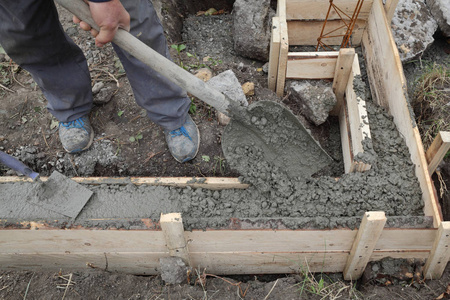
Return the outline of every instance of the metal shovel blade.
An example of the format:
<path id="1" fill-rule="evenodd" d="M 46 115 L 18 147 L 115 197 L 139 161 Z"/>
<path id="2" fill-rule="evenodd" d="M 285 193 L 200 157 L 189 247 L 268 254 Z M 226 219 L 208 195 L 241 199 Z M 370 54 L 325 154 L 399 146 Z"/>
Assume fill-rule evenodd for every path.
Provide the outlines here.
<path id="1" fill-rule="evenodd" d="M 303 178 L 307 178 L 332 162 L 332 158 L 327 154 L 315 140 L 292 112 L 278 103 L 271 101 L 260 101 L 254 103 L 248 107 L 244 117 L 234 118 L 230 122 L 225 129 L 222 139 L 222 149 L 228 161 L 232 167 L 241 173 L 245 175 L 247 166 L 241 161 L 250 154 L 245 152 L 251 149 L 252 153 L 258 156 L 261 161 L 270 163 L 284 171 L 292 178 L 298 177 Z"/>

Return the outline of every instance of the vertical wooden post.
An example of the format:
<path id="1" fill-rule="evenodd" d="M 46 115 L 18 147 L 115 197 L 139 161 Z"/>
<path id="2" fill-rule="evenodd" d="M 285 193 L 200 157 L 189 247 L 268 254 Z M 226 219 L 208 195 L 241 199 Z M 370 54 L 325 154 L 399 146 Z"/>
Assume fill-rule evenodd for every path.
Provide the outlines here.
<path id="1" fill-rule="evenodd" d="M 399 0 L 386 0 L 386 2 L 384 6 L 388 23 L 390 24 L 394 15 L 396 8 L 398 4 Z"/>
<path id="2" fill-rule="evenodd" d="M 437 279 L 441 277 L 450 258 L 450 222 L 441 222 L 436 236 L 434 242 L 432 249 L 424 267 L 424 275 L 426 279 Z"/>
<path id="3" fill-rule="evenodd" d="M 281 40 L 280 31 L 280 22 L 279 17 L 272 17 L 272 28 L 270 46 L 269 64 L 268 79 L 268 88 L 275 92 L 278 74 L 278 69 L 280 50 L 280 44 Z"/>
<path id="4" fill-rule="evenodd" d="M 443 159 L 448 151 L 450 150 L 450 132 L 446 131 L 440 131 L 427 151 L 425 155 L 428 163 L 428 168 L 430 176 L 434 173 L 436 169 Z"/>
<path id="5" fill-rule="evenodd" d="M 344 96 L 345 92 L 352 70 L 352 66 L 354 61 L 355 53 L 355 48 L 343 48 L 339 50 L 339 55 L 336 64 L 333 83 L 332 87 L 334 92 L 336 96 L 337 102 L 334 108 L 330 113 L 332 115 L 338 115 L 340 111 L 344 101 Z"/>
<path id="6" fill-rule="evenodd" d="M 280 44 L 279 61 L 276 87 L 276 92 L 277 96 L 282 97 L 284 93 L 285 82 L 286 78 L 287 66 L 289 48 L 288 35 L 287 26 L 287 22 L 280 19 Z"/>
<path id="7" fill-rule="evenodd" d="M 184 229 L 182 221 L 181 213 L 170 213 L 168 214 L 161 214 L 160 223 L 166 242 L 169 252 L 170 256 L 174 256 L 182 258 L 188 267 L 192 266 L 191 265 L 189 254 L 188 246 L 185 239 L 184 233 Z"/>
<path id="8" fill-rule="evenodd" d="M 382 232 L 386 222 L 385 212 L 366 212 L 359 228 L 343 273 L 345 280 L 356 280 L 361 276 L 372 254 L 376 244 Z"/>

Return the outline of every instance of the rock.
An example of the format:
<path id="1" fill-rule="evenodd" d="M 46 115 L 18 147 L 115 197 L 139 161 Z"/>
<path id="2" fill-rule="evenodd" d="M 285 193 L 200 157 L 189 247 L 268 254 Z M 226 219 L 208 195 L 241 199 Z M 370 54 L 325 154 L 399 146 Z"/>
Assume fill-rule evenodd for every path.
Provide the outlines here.
<path id="1" fill-rule="evenodd" d="M 270 7 L 270 0 L 236 0 L 233 7 L 233 13 L 234 49 L 236 53 L 242 56 L 263 61 L 268 61 L 269 55 L 269 49 L 271 30 L 271 20 L 274 15 L 273 11 Z"/>
<path id="2" fill-rule="evenodd" d="M 102 88 L 94 97 L 93 103 L 97 105 L 103 105 L 108 103 L 112 98 L 115 93 L 116 93 L 117 89 L 113 89 L 112 87 L 104 87 L 106 88 Z"/>
<path id="3" fill-rule="evenodd" d="M 426 0 L 426 2 L 431 12 L 437 23 L 439 28 L 445 36 L 450 37 L 450 5 L 448 0 Z"/>
<path id="4" fill-rule="evenodd" d="M 291 94 L 290 97 L 300 104 L 302 109 L 302 113 L 306 118 L 317 126 L 323 124 L 328 117 L 329 113 L 334 107 L 337 101 L 332 89 L 330 85 L 322 81 L 313 81 L 312 84 L 308 81 L 294 81 L 290 83 L 289 89 Z"/>
<path id="5" fill-rule="evenodd" d="M 251 96 L 255 94 L 255 87 L 253 82 L 247 82 L 242 85 L 242 89 L 245 95 L 247 96 Z"/>
<path id="6" fill-rule="evenodd" d="M 391 26 L 394 38 L 397 45 L 402 62 L 406 62 L 416 58 L 420 57 L 423 53 L 434 40 L 433 36 L 437 29 L 437 24 L 430 12 L 424 0 L 400 0 L 397 6 L 392 22 Z"/>
<path id="7" fill-rule="evenodd" d="M 186 265 L 181 258 L 177 257 L 164 257 L 160 258 L 160 262 L 161 276 L 163 281 L 167 284 L 181 284 L 187 280 L 187 273 L 188 269 Z"/>
<path id="8" fill-rule="evenodd" d="M 229 118 L 231 117 L 226 116 L 226 115 L 220 112 L 218 112 L 217 116 L 219 124 L 223 126 L 224 126 L 228 125 L 231 119 Z"/>
<path id="9" fill-rule="evenodd" d="M 209 81 L 212 77 L 212 73 L 210 69 L 206 68 L 202 68 L 198 70 L 195 75 L 196 77 L 204 81 L 205 82 Z"/>
<path id="10" fill-rule="evenodd" d="M 100 90 L 104 87 L 104 83 L 102 82 L 99 82 L 95 83 L 92 89 L 92 92 L 94 95 L 100 92 Z"/>
<path id="11" fill-rule="evenodd" d="M 267 74 L 268 74 L 269 70 L 269 62 L 268 62 L 264 64 L 262 68 L 264 73 Z"/>
<path id="12" fill-rule="evenodd" d="M 241 86 L 238 80 L 233 71 L 229 70 L 221 73 L 215 76 L 209 80 L 207 84 L 213 88 L 229 97 L 231 100 L 238 101 L 241 105 L 248 106 L 247 100 Z"/>

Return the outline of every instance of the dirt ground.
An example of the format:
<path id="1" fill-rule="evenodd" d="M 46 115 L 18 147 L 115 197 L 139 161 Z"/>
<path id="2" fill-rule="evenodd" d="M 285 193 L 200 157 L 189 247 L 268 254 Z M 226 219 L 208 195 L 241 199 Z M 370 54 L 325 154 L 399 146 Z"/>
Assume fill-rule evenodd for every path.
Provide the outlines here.
<path id="1" fill-rule="evenodd" d="M 143 110 L 134 103 L 133 95 L 121 65 L 110 45 L 101 50 L 96 48 L 92 38 L 72 24 L 70 14 L 62 10 L 60 19 L 66 31 L 85 52 L 92 75 L 92 85 L 100 83 L 104 85 L 95 96 L 95 105 L 90 117 L 96 133 L 93 148 L 81 154 L 67 155 L 59 142 L 57 122 L 46 110 L 46 101 L 29 74 L 10 61 L 0 58 L 0 83 L 7 88 L 0 88 L 0 150 L 12 154 L 45 176 L 56 170 L 68 176 L 218 176 L 235 177 L 239 175 L 229 168 L 221 150 L 220 140 L 224 127 L 219 125 L 214 110 L 197 100 L 193 100 L 192 115 L 200 129 L 202 140 L 198 156 L 191 163 L 179 164 L 171 157 L 164 140 L 163 130 L 147 119 Z M 447 268 L 441 280 L 423 281 L 374 280 L 354 283 L 343 281 L 339 274 L 302 274 L 270 276 L 266 275 L 238 276 L 219 278 L 206 275 L 206 282 L 193 279 L 189 284 L 165 286 L 160 276 L 145 277 L 99 271 L 74 272 L 70 270 L 33 272 L 15 271 L 0 271 L 0 299 L 338 299 L 435 299 L 443 294 L 443 299 L 449 299 L 448 288 L 450 281 L 450 267 Z M 248 97 L 249 102 L 277 98 L 266 86 L 267 75 L 262 68 L 263 64 L 235 56 L 229 43 L 212 43 L 211 53 L 195 51 L 195 42 L 187 40 L 168 43 L 187 46 L 186 50 L 180 52 L 170 47 L 175 62 L 181 63 L 194 74 L 201 67 L 209 67 L 214 75 L 231 68 L 235 72 L 241 84 L 251 80 L 255 85 L 255 95 Z M 424 59 L 448 62 L 449 45 L 440 40 L 425 54 Z M 305 123 L 326 150 L 332 126 L 330 122 L 317 128 Z M 414 82 L 424 68 L 421 61 L 404 66 L 411 91 L 414 87 Z M 0 175 L 16 175 L 15 173 L 0 166 Z M 208 34 L 214 35 L 219 29 L 205 29 L 205 39 L 209 39 Z M 208 25 L 222 24 L 217 17 L 211 16 Z M 285 101 L 295 113 L 299 110 L 294 104 Z M 449 173 L 444 182 L 450 187 Z M 226 14 L 222 20 L 229 20 Z M 191 18 L 209 18 L 191 16 Z M 217 50 L 213 47 L 225 47 Z"/>

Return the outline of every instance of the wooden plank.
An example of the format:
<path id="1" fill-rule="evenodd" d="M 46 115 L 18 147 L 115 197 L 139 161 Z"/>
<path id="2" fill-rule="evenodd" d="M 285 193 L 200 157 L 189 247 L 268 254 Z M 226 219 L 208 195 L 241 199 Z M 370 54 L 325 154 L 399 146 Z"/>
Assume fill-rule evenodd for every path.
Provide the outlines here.
<path id="1" fill-rule="evenodd" d="M 333 79 L 336 66 L 336 62 L 338 58 L 338 52 L 334 51 L 328 52 L 294 52 L 288 53 L 288 60 L 287 65 L 286 78 L 291 79 Z"/>
<path id="2" fill-rule="evenodd" d="M 275 92 L 278 73 L 278 69 L 280 50 L 281 37 L 280 32 L 280 22 L 279 17 L 272 17 L 272 28 L 270 46 L 269 62 L 268 81 L 268 88 Z"/>
<path id="3" fill-rule="evenodd" d="M 62 252 L 60 253 L 91 252 L 167 252 L 166 243 L 163 232 L 159 231 L 137 230 L 44 230 L 46 229 L 32 230 L 23 229 L 19 230 L 0 230 L 0 253 L 20 253 L 24 254 Z"/>
<path id="4" fill-rule="evenodd" d="M 444 131 L 440 131 L 427 151 L 425 155 L 428 163 L 428 168 L 430 176 L 433 174 L 447 153 L 450 149 L 450 132 Z"/>
<path id="5" fill-rule="evenodd" d="M 424 274 L 426 279 L 437 279 L 441 277 L 446 267 L 450 257 L 450 222 L 441 222 L 432 248 L 429 256 L 424 267 Z"/>
<path id="6" fill-rule="evenodd" d="M 398 4 L 399 0 L 386 0 L 384 5 L 386 16 L 386 18 L 389 24 L 391 22 L 393 17 L 395 13 L 396 8 Z"/>
<path id="7" fill-rule="evenodd" d="M 441 222 L 435 239 L 429 256 L 425 264 L 423 273 L 425 274 L 425 278 L 430 279 L 437 279 L 441 277 L 450 258 L 450 222 Z"/>
<path id="8" fill-rule="evenodd" d="M 376 102 L 388 109 L 393 118 L 398 130 L 404 138 L 410 152 L 412 161 L 415 165 L 415 172 L 420 184 L 422 192 L 422 197 L 424 201 L 424 212 L 426 216 L 432 216 L 434 219 L 434 226 L 437 228 L 442 220 L 442 215 L 432 183 L 429 175 L 423 146 L 417 126 L 412 125 L 413 116 L 411 115 L 409 107 L 407 103 L 407 96 L 406 83 L 399 54 L 388 23 L 381 0 L 375 0 L 369 17 L 367 29 L 363 38 L 363 43 L 365 54 L 368 77 L 371 87 L 372 95 Z"/>
<path id="9" fill-rule="evenodd" d="M 372 254 L 376 244 L 382 232 L 387 219 L 384 212 L 366 212 L 360 226 L 345 267 L 343 274 L 345 280 L 356 280 L 361 276 Z"/>
<path id="10" fill-rule="evenodd" d="M 207 177 L 203 178 L 189 177 L 120 177 L 116 178 L 110 177 L 73 177 L 71 179 L 78 183 L 91 185 L 110 184 L 126 185 L 131 183 L 136 185 L 163 186 L 188 187 L 197 188 L 203 188 L 212 190 L 233 189 L 245 189 L 249 187 L 249 184 L 244 184 L 240 182 L 238 178 L 216 177 Z M 0 184 L 4 183 L 27 182 L 32 182 L 31 179 L 25 177 L 11 176 L 0 176 Z M 45 182 L 49 177 L 41 177 L 41 180 Z"/>
<path id="11" fill-rule="evenodd" d="M 276 16 L 279 17 L 280 21 L 280 22 L 285 21 L 286 21 L 286 14 L 287 0 L 277 0 L 277 7 Z"/>
<path id="12" fill-rule="evenodd" d="M 281 17 L 280 18 L 280 49 L 279 60 L 276 92 L 277 96 L 282 97 L 284 93 L 284 91 L 286 76 L 287 64 L 289 48 L 289 43 L 287 27 L 286 21 L 283 21 Z"/>
<path id="13" fill-rule="evenodd" d="M 329 113 L 335 116 L 339 114 L 344 101 L 345 90 L 346 90 L 352 70 L 352 66 L 355 58 L 355 48 L 343 48 L 339 50 L 339 54 L 337 60 L 334 74 L 334 78 L 332 87 L 336 97 L 337 103 L 334 109 Z"/>
<path id="14" fill-rule="evenodd" d="M 330 0 L 289 0 L 286 4 L 286 18 L 289 20 L 325 20 L 329 6 Z M 334 0 L 333 3 L 349 16 L 352 16 L 356 6 L 356 0 Z M 373 0 L 365 0 L 359 14 L 359 19 L 367 20 L 370 12 Z M 328 18 L 328 20 L 340 19 L 340 17 L 333 8 Z"/>
<path id="15" fill-rule="evenodd" d="M 339 123 L 341 140 L 342 150 L 344 165 L 344 172 L 347 174 L 352 172 L 350 171 L 354 168 L 353 163 L 353 152 L 351 149 L 351 140 L 348 123 L 348 116 L 347 109 L 345 101 L 344 104 L 341 108 L 339 115 Z"/>
<path id="16" fill-rule="evenodd" d="M 207 273 L 226 275 L 239 274 L 273 274 L 292 273 L 307 272 L 308 268 L 312 272 L 342 272 L 349 253 L 346 253 L 278 253 L 256 252 L 233 252 L 215 253 L 203 252 L 201 253 L 191 253 L 192 257 L 193 265 L 200 270 L 206 268 Z"/>
<path id="17" fill-rule="evenodd" d="M 186 242 L 182 218 L 180 213 L 170 213 L 168 214 L 161 214 L 160 223 L 166 241 L 167 247 L 169 251 L 170 256 L 174 256 L 182 258 L 188 267 L 191 265 L 188 246 Z"/>
<path id="18" fill-rule="evenodd" d="M 305 46 L 308 45 L 317 46 L 317 40 L 320 36 L 323 24 L 323 21 L 287 21 L 289 41 L 290 46 L 297 45 L 301 45 Z M 352 34 L 351 43 L 352 47 L 360 46 L 362 36 L 366 27 L 366 20 L 357 20 Z M 332 20 L 327 22 L 327 26 L 325 29 L 325 33 L 329 32 L 338 28 L 341 28 L 331 35 L 344 35 L 347 29 L 344 27 L 345 23 L 340 20 Z M 342 41 L 343 37 L 328 38 L 322 40 L 326 45 L 340 45 Z"/>

